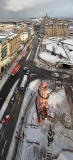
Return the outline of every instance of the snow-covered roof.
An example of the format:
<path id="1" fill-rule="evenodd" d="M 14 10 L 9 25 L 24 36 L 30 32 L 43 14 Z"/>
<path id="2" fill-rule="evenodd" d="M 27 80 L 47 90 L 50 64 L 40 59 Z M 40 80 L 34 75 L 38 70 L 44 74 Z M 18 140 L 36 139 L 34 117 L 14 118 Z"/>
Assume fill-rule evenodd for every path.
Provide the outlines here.
<path id="1" fill-rule="evenodd" d="M 69 30 L 73 30 L 73 26 L 69 26 Z"/>
<path id="2" fill-rule="evenodd" d="M 9 33 L 8 39 L 12 39 L 16 36 L 18 35 L 16 34 L 15 34 L 11 32 L 12 33 Z"/>
<path id="3" fill-rule="evenodd" d="M 61 38 L 51 37 L 47 37 L 49 38 L 44 38 L 42 42 L 42 47 L 43 45 L 42 49 L 45 49 L 45 54 L 44 52 L 40 53 L 40 58 L 41 58 L 46 61 L 48 62 L 55 63 L 53 62 L 57 62 L 59 61 L 65 63 L 63 62 L 68 62 L 68 64 L 71 63 L 69 64 L 73 64 L 73 38 Z M 56 56 L 51 54 L 51 52 L 57 53 L 56 54 Z M 62 59 L 58 56 L 61 55 L 62 57 Z"/>
<path id="4" fill-rule="evenodd" d="M 13 33 L 14 32 L 10 32 L 6 34 L 1 34 L 0 37 L 0 39 L 10 39 L 14 38 L 17 34 Z"/>
<path id="5" fill-rule="evenodd" d="M 4 35 L 1 36 L 0 34 L 0 39 L 3 39 L 7 37 Z"/>

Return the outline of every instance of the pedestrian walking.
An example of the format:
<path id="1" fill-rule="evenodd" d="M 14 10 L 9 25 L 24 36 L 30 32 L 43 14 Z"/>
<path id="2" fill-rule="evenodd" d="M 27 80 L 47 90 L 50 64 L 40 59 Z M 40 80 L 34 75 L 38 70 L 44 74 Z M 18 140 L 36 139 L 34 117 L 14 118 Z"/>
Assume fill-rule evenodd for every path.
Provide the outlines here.
<path id="1" fill-rule="evenodd" d="M 54 138 L 54 134 L 55 134 L 53 130 L 52 129 L 51 123 L 48 131 L 48 138 L 47 136 L 48 140 L 48 147 L 49 145 L 49 144 L 53 142 Z"/>
<path id="2" fill-rule="evenodd" d="M 23 125 L 24 121 L 24 117 L 21 117 L 21 122 Z"/>
<path id="3" fill-rule="evenodd" d="M 22 135 L 23 137 L 24 140 L 24 130 Z"/>

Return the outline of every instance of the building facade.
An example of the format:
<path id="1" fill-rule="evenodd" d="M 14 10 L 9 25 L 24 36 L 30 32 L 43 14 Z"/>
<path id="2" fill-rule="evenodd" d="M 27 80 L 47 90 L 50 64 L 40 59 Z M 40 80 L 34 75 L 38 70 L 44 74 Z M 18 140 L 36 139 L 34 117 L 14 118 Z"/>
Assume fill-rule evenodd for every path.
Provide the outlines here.
<path id="1" fill-rule="evenodd" d="M 15 33 L 20 34 L 22 34 L 24 32 L 28 32 L 28 28 L 27 24 L 23 24 L 21 25 L 17 25 L 15 29 Z"/>
<path id="2" fill-rule="evenodd" d="M 22 43 L 23 42 L 27 41 L 28 37 L 28 32 L 23 32 L 20 36 L 21 38 Z"/>
<path id="3" fill-rule="evenodd" d="M 12 36 L 7 39 L 7 53 L 10 57 L 14 55 L 15 53 L 16 52 L 17 52 L 21 45 L 21 39 L 19 34 L 16 34 Z"/>
<path id="4" fill-rule="evenodd" d="M 69 27 L 67 23 L 64 22 L 66 21 L 62 22 L 63 21 L 59 22 L 60 21 L 56 20 L 50 18 L 46 15 L 44 19 L 44 34 L 45 36 L 54 37 L 68 37 L 69 35 Z"/>
<path id="5" fill-rule="evenodd" d="M 6 35 L 4 36 L 5 35 L 1 35 L 0 38 L 0 74 L 3 69 L 4 67 L 5 69 L 5 64 L 9 62 L 6 61 L 8 61 L 7 48 L 6 39 Z"/>
<path id="6" fill-rule="evenodd" d="M 10 62 L 15 56 L 16 56 L 17 52 L 21 46 L 21 42 L 20 35 L 12 33 L 9 35 L 1 35 L 0 38 L 0 74 Z"/>
<path id="7" fill-rule="evenodd" d="M 28 27 L 28 33 L 29 37 L 32 37 L 34 34 L 34 27 L 33 26 L 31 27 L 32 26 Z"/>

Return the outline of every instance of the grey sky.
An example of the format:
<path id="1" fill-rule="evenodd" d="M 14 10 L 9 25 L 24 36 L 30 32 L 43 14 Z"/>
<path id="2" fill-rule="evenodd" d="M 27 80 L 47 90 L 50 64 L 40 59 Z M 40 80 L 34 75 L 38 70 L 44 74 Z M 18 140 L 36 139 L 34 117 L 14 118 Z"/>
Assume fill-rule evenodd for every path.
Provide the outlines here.
<path id="1" fill-rule="evenodd" d="M 19 18 L 23 17 L 24 18 L 31 17 L 44 16 L 46 13 L 47 12 L 49 16 L 54 17 L 73 17 L 73 0 L 0 0 L 0 18 Z"/>

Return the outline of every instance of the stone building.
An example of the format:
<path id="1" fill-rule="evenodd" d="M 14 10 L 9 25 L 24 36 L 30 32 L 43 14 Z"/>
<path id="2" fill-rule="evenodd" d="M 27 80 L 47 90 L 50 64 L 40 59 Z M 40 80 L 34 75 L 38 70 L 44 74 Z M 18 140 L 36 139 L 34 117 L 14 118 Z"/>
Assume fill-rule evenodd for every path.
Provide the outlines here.
<path id="1" fill-rule="evenodd" d="M 7 53 L 7 45 L 5 40 L 3 39 L 5 38 L 1 39 L 0 40 L 0 74 L 3 69 L 3 67 L 4 69 L 7 62 L 8 64 L 9 59 Z"/>
<path id="2" fill-rule="evenodd" d="M 23 32 L 28 32 L 28 28 L 27 24 L 22 24 L 24 25 L 16 25 L 15 32 L 16 33 L 21 35 Z"/>
<path id="3" fill-rule="evenodd" d="M 28 32 L 24 32 L 19 36 L 21 37 L 21 41 L 24 42 L 28 40 Z"/>
<path id="4" fill-rule="evenodd" d="M 21 41 L 20 36 L 19 34 L 14 34 L 8 38 L 7 41 L 7 54 L 11 56 L 14 54 L 15 54 L 16 51 L 16 54 L 21 45 Z"/>
<path id="5" fill-rule="evenodd" d="M 46 15 L 44 19 L 44 36 L 57 37 L 68 37 L 69 35 L 69 28 L 67 23 L 64 22 L 66 21 L 61 21 L 61 22 L 56 19 L 54 19 L 50 18 Z"/>
<path id="6" fill-rule="evenodd" d="M 12 33 L 8 34 L 1 34 L 0 37 L 0 74 L 10 62 L 16 55 L 18 50 L 19 50 L 21 46 L 21 42 L 20 35 Z"/>

